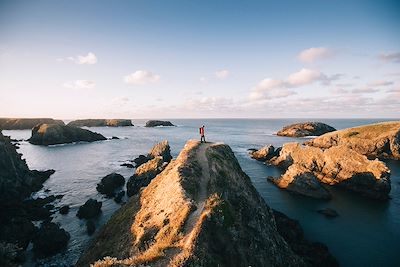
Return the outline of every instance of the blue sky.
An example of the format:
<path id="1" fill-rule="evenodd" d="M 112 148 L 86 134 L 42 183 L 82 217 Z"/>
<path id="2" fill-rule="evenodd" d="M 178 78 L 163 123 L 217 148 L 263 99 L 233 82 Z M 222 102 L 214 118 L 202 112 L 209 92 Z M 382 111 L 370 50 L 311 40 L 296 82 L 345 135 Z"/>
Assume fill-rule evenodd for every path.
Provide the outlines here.
<path id="1" fill-rule="evenodd" d="M 400 5 L 393 1 L 157 1 L 0 1 L 0 117 L 105 118 L 168 118 L 247 117 L 267 118 L 282 117 L 400 117 Z"/>

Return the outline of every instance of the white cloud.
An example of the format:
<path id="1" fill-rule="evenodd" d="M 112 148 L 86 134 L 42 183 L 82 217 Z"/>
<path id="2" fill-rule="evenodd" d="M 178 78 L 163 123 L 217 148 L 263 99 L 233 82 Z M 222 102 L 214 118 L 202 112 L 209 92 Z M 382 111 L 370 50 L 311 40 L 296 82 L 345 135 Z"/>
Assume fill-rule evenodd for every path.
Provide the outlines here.
<path id="1" fill-rule="evenodd" d="M 331 57 L 333 53 L 332 52 L 331 50 L 325 47 L 311 47 L 313 48 L 306 49 L 300 52 L 297 57 L 301 61 L 309 63 L 321 59 L 325 59 Z"/>
<path id="2" fill-rule="evenodd" d="M 364 87 L 360 87 L 352 90 L 351 92 L 354 93 L 374 93 L 379 91 L 380 90 L 369 86 L 362 86 Z"/>
<path id="3" fill-rule="evenodd" d="M 76 60 L 75 58 L 76 63 L 81 64 L 87 64 L 91 65 L 92 64 L 96 64 L 98 60 L 95 54 L 91 52 L 90 52 L 85 56 L 83 56 L 79 55 Z"/>
<path id="4" fill-rule="evenodd" d="M 327 76 L 320 72 L 320 71 L 308 69 L 303 68 L 299 71 L 290 75 L 287 80 L 288 84 L 292 86 L 300 86 L 312 83 L 316 81 L 322 81 L 327 79 Z"/>
<path id="5" fill-rule="evenodd" d="M 124 77 L 125 84 L 126 83 L 134 85 L 142 85 L 151 83 L 155 83 L 159 81 L 160 80 L 160 76 L 149 71 L 145 70 L 139 70 Z"/>
<path id="6" fill-rule="evenodd" d="M 251 91 L 249 98 L 254 101 L 267 99 L 271 99 L 287 97 L 296 94 L 296 92 L 287 89 L 284 82 L 280 80 L 270 79 L 271 78 L 266 78 L 258 83 L 255 88 Z"/>
<path id="7" fill-rule="evenodd" d="M 73 82 L 67 82 L 62 85 L 66 88 L 73 89 L 91 89 L 95 88 L 95 83 L 94 81 L 86 80 L 77 80 Z"/>
<path id="8" fill-rule="evenodd" d="M 394 83 L 390 81 L 379 80 L 377 81 L 372 82 L 368 85 L 373 86 L 389 86 L 394 84 Z"/>
<path id="9" fill-rule="evenodd" d="M 400 63 L 400 52 L 396 52 L 394 53 L 381 53 L 379 56 L 380 59 L 387 62 Z"/>
<path id="10" fill-rule="evenodd" d="M 224 79 L 228 77 L 229 75 L 229 71 L 227 70 L 219 70 L 215 72 L 215 76 L 219 79 Z"/>

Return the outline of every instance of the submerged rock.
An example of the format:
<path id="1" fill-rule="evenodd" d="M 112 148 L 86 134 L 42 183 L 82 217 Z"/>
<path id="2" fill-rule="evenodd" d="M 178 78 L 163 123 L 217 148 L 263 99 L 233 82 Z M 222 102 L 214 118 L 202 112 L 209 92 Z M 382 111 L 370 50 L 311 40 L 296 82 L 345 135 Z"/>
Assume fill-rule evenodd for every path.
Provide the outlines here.
<path id="1" fill-rule="evenodd" d="M 303 123 L 299 123 L 293 124 L 283 127 L 283 129 L 277 132 L 278 137 L 279 136 L 298 137 L 313 136 L 319 136 L 326 133 L 334 131 L 336 131 L 336 129 L 326 124 L 319 122 L 307 122 Z"/>
<path id="2" fill-rule="evenodd" d="M 40 228 L 37 234 L 33 240 L 33 249 L 35 256 L 40 258 L 48 256 L 53 255 L 63 250 L 67 245 L 70 238 L 70 234 L 63 229 L 59 227 L 56 223 L 48 222 L 47 221 L 42 223 Z"/>
<path id="3" fill-rule="evenodd" d="M 81 120 L 76 120 L 72 121 L 67 124 L 68 126 L 85 127 L 83 126 L 90 127 L 101 127 L 106 126 L 111 127 L 130 126 L 134 126 L 131 120 L 123 119 L 83 119 Z"/>
<path id="4" fill-rule="evenodd" d="M 337 146 L 345 146 L 370 158 L 391 158 L 400 160 L 400 121 L 396 121 L 394 122 L 386 122 L 361 126 L 337 131 L 332 133 L 325 134 L 306 143 L 307 145 L 325 149 Z"/>
<path id="5" fill-rule="evenodd" d="M 369 160 L 364 156 L 345 146 L 335 146 L 325 150 L 314 147 L 304 147 L 297 143 L 288 143 L 283 145 L 282 149 L 279 156 L 272 159 L 269 163 L 288 170 L 279 178 L 273 181 L 282 188 L 286 188 L 291 186 L 295 187 L 297 192 L 306 195 L 312 195 L 318 187 L 314 178 L 312 178 L 311 174 L 317 178 L 322 183 L 333 186 L 341 186 L 371 198 L 380 199 L 387 199 L 391 188 L 390 179 L 390 171 L 384 163 L 378 160 Z M 310 185 L 307 191 L 307 183 Z M 306 178 L 305 173 L 309 173 Z M 296 179 L 302 179 L 297 182 Z M 301 184 L 300 186 L 294 186 Z"/>
<path id="6" fill-rule="evenodd" d="M 67 126 L 52 124 L 42 124 L 37 126 L 32 129 L 32 135 L 29 141 L 31 144 L 38 145 L 49 145 L 70 143 L 83 141 L 86 142 L 91 142 L 103 140 L 107 140 L 104 136 L 98 133 L 93 132 L 86 129 L 82 129 L 78 127 L 71 126 Z"/>
<path id="7" fill-rule="evenodd" d="M 95 224 L 92 220 L 88 220 L 87 222 L 86 220 L 86 227 L 88 235 L 92 235 L 95 232 L 96 228 Z"/>
<path id="8" fill-rule="evenodd" d="M 164 171 L 152 180 L 150 184 L 133 197 L 113 215 L 109 222 L 100 230 L 97 236 L 78 261 L 76 266 L 87 266 L 95 262 L 95 266 L 138 266 L 142 264 L 152 266 L 307 266 L 309 259 L 295 252 L 278 231 L 274 214 L 254 187 L 250 179 L 242 170 L 231 149 L 223 144 L 202 144 L 197 141 L 188 141 L 176 160 L 172 161 Z M 322 266 L 329 261 L 321 260 Z"/>
<path id="9" fill-rule="evenodd" d="M 325 208 L 325 209 L 318 210 L 317 212 L 323 214 L 325 217 L 332 218 L 339 216 L 339 214 L 333 209 L 329 208 Z"/>
<path id="10" fill-rule="evenodd" d="M 145 127 L 149 127 L 166 126 L 176 126 L 169 121 L 154 120 L 150 120 L 146 122 Z"/>
<path id="11" fill-rule="evenodd" d="M 115 193 L 115 192 L 118 188 L 123 186 L 125 183 L 125 178 L 121 175 L 117 173 L 112 173 L 102 178 L 100 183 L 96 186 L 97 191 L 109 197 L 114 197 Z"/>
<path id="12" fill-rule="evenodd" d="M 52 124 L 65 125 L 63 121 L 61 120 L 56 120 L 49 118 L 0 118 L 0 129 L 9 130 L 14 130 L 31 129 L 36 126 L 43 123 L 48 124 Z"/>
<path id="13" fill-rule="evenodd" d="M 59 209 L 59 213 L 63 215 L 68 214 L 70 209 L 69 205 L 65 205 L 63 206 Z"/>
<path id="14" fill-rule="evenodd" d="M 117 193 L 114 199 L 115 202 L 117 203 L 121 203 L 122 201 L 122 199 L 125 195 L 125 191 L 121 191 Z"/>
<path id="15" fill-rule="evenodd" d="M 97 200 L 93 199 L 89 199 L 80 207 L 77 213 L 77 217 L 80 219 L 91 219 L 97 216 L 101 213 L 102 202 L 98 202 Z"/>

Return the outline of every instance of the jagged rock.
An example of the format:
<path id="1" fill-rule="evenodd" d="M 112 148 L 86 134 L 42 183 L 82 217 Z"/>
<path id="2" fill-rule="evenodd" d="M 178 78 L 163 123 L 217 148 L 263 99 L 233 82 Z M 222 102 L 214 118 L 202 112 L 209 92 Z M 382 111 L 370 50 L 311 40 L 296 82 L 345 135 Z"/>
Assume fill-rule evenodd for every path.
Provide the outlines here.
<path id="1" fill-rule="evenodd" d="M 334 131 L 336 131 L 336 129 L 326 124 L 319 122 L 307 122 L 303 123 L 299 123 L 293 124 L 283 127 L 283 129 L 277 132 L 278 137 L 279 136 L 298 137 L 313 136 L 319 136 L 326 133 Z"/>
<path id="2" fill-rule="evenodd" d="M 68 214 L 70 209 L 69 205 L 65 205 L 63 206 L 59 209 L 59 213 L 63 215 Z"/>
<path id="3" fill-rule="evenodd" d="M 119 140 L 120 138 L 116 136 L 112 136 L 112 138 L 110 139 L 115 140 Z"/>
<path id="4" fill-rule="evenodd" d="M 322 214 L 326 217 L 331 218 L 337 217 L 339 214 L 334 210 L 330 208 L 327 208 L 319 210 L 317 212 Z"/>
<path id="5" fill-rule="evenodd" d="M 326 149 L 335 146 L 345 146 L 362 154 L 370 158 L 389 158 L 400 159 L 400 121 L 395 122 L 386 122 L 361 126 L 337 131 L 332 133 L 325 134 L 306 143 L 307 145 Z"/>
<path id="6" fill-rule="evenodd" d="M 293 251 L 298 255 L 302 256 L 307 266 L 319 266 L 332 267 L 339 266 L 337 261 L 330 253 L 326 245 L 318 242 L 311 242 L 305 239 L 303 231 L 298 221 L 292 219 L 287 216 L 279 211 L 273 210 L 273 212 L 278 231 L 288 244 Z"/>
<path id="7" fill-rule="evenodd" d="M 80 207 L 77 213 L 77 217 L 80 219 L 89 219 L 93 218 L 97 216 L 101 213 L 102 202 L 98 202 L 97 200 L 93 199 L 89 199 Z"/>
<path id="8" fill-rule="evenodd" d="M 93 263 L 97 266 L 138 266 L 142 264 L 152 266 L 305 266 L 309 259 L 296 253 L 278 232 L 274 215 L 263 199 L 254 187 L 250 179 L 242 170 L 231 149 L 223 144 L 201 143 L 197 141 L 189 141 L 176 159 L 145 188 L 135 195 L 113 215 L 109 222 L 101 229 L 96 237 L 78 261 L 76 266 L 88 266 Z"/>
<path id="9" fill-rule="evenodd" d="M 86 142 L 91 142 L 103 140 L 107 140 L 104 136 L 98 133 L 93 132 L 86 129 L 82 129 L 78 127 L 71 126 L 67 126 L 52 124 L 40 124 L 42 125 L 35 126 L 32 130 L 32 135 L 29 141 L 31 144 L 38 145 L 49 145 L 70 143 L 83 141 Z"/>
<path id="10" fill-rule="evenodd" d="M 95 232 L 96 228 L 95 224 L 92 220 L 88 220 L 87 222 L 86 220 L 86 227 L 88 235 L 92 235 Z"/>
<path id="11" fill-rule="evenodd" d="M 274 146 L 270 145 L 267 145 L 261 148 L 261 149 L 250 152 L 251 157 L 259 161 L 265 161 L 270 159 L 275 156 L 275 150 Z"/>
<path id="12" fill-rule="evenodd" d="M 152 148 L 147 157 L 148 158 L 152 159 L 157 157 L 160 156 L 161 156 L 163 161 L 165 162 L 169 162 L 172 158 L 171 154 L 170 153 L 170 148 L 169 144 L 167 140 L 165 140 L 157 144 Z"/>
<path id="13" fill-rule="evenodd" d="M 100 183 L 96 186 L 97 191 L 109 197 L 114 197 L 116 189 L 123 186 L 125 184 L 125 180 L 123 176 L 117 173 L 112 173 L 102 178 Z"/>
<path id="14" fill-rule="evenodd" d="M 149 127 L 166 126 L 176 126 L 169 121 L 153 120 L 149 120 L 148 122 L 147 120 L 145 127 Z"/>
<path id="15" fill-rule="evenodd" d="M 47 124 L 52 124 L 65 125 L 63 121 L 61 120 L 56 120 L 49 118 L 0 118 L 0 129 L 9 130 L 14 130 L 31 129 L 36 126 L 40 124 L 46 123 Z"/>
<path id="16" fill-rule="evenodd" d="M 42 223 L 40 228 L 37 234 L 33 240 L 33 249 L 35 256 L 40 258 L 48 256 L 53 255 L 63 250 L 67 245 L 70 238 L 70 234 L 63 229 L 59 227 L 56 223 L 46 221 Z"/>
<path id="17" fill-rule="evenodd" d="M 149 157 L 143 155 L 139 155 L 138 157 L 133 160 L 133 161 L 136 165 L 136 168 L 150 160 L 150 158 L 147 158 Z"/>
<path id="18" fill-rule="evenodd" d="M 72 121 L 67 124 L 68 126 L 85 127 L 83 126 L 90 127 L 101 127 L 106 126 L 111 127 L 130 126 L 134 126 L 131 120 L 123 119 L 84 119 L 82 120 L 76 120 Z"/>
<path id="19" fill-rule="evenodd" d="M 314 198 L 321 199 L 330 199 L 331 196 L 328 190 L 324 188 L 315 175 L 310 171 L 300 165 L 292 164 L 288 169 L 281 177 L 277 179 L 272 177 L 268 177 L 268 180 L 274 183 L 280 188 L 302 195 Z"/>
<path id="20" fill-rule="evenodd" d="M 322 183 L 334 186 L 338 185 L 359 193 L 368 197 L 378 199 L 387 199 L 391 188 L 390 179 L 390 172 L 384 163 L 378 160 L 369 160 L 364 156 L 345 146 L 335 146 L 325 150 L 315 147 L 304 147 L 297 143 L 289 143 L 284 144 L 279 156 L 270 160 L 270 163 L 287 170 L 288 174 L 285 174 L 273 182 L 279 184 L 281 188 L 297 183 L 292 180 L 298 177 L 302 179 L 301 184 L 305 186 L 303 174 L 308 172 L 313 174 Z M 310 184 L 315 186 L 315 180 Z M 309 190 L 314 190 L 311 186 Z M 306 188 L 302 187 L 302 190 Z"/>
<path id="21" fill-rule="evenodd" d="M 127 186 L 127 196 L 131 196 L 138 193 L 141 188 L 147 186 L 151 181 L 155 177 L 164 170 L 167 164 L 163 160 L 162 156 L 158 156 L 143 164 L 137 168 L 135 174 L 128 179 Z"/>

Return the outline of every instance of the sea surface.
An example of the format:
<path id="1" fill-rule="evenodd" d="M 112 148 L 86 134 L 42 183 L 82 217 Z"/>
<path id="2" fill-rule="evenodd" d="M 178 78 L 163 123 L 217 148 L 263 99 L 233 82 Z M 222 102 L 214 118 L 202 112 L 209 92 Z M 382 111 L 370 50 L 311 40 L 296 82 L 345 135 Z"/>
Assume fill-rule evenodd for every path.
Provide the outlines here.
<path id="1" fill-rule="evenodd" d="M 66 252 L 36 263 L 31 257 L 24 266 L 69 266 L 74 264 L 91 239 L 86 233 L 85 221 L 76 217 L 77 210 L 87 199 L 94 198 L 103 202 L 102 213 L 96 222 L 98 230 L 120 206 L 111 199 L 105 198 L 96 191 L 96 185 L 102 177 L 112 172 L 117 172 L 123 175 L 126 180 L 133 174 L 134 170 L 119 165 L 148 152 L 154 144 L 165 139 L 169 140 L 173 156 L 177 156 L 187 140 L 199 138 L 198 129 L 201 125 L 205 124 L 207 141 L 223 142 L 231 146 L 243 169 L 250 177 L 254 185 L 269 206 L 283 212 L 292 218 L 299 220 L 308 239 L 325 243 L 342 266 L 399 266 L 400 262 L 400 161 L 385 161 L 392 172 L 391 180 L 392 188 L 389 201 L 376 201 L 367 199 L 350 192 L 332 188 L 333 199 L 329 201 L 321 201 L 295 195 L 279 189 L 267 181 L 266 177 L 280 174 L 276 168 L 251 159 L 248 154 L 248 148 L 258 148 L 267 144 L 272 144 L 277 147 L 287 142 L 304 142 L 306 138 L 293 138 L 279 137 L 274 134 L 286 124 L 308 120 L 300 119 L 187 119 L 183 120 L 171 119 L 179 127 L 166 127 L 144 128 L 145 120 L 133 120 L 135 126 L 114 128 L 110 127 L 94 127 L 89 129 L 109 137 L 116 136 L 122 139 L 102 141 L 91 143 L 80 143 L 45 147 L 32 145 L 25 141 L 20 142 L 19 153 L 22 153 L 31 169 L 55 169 L 56 171 L 44 185 L 43 189 L 33 197 L 55 194 L 64 194 L 63 198 L 57 202 L 55 206 L 70 205 L 71 209 L 68 215 L 61 215 L 55 212 L 53 221 L 57 222 L 72 235 Z M 382 121 L 386 119 L 324 119 L 318 120 L 340 129 Z M 2 131 L 16 139 L 29 139 L 30 130 Z M 316 211 L 327 207 L 335 209 L 339 213 L 339 217 L 327 219 Z"/>

